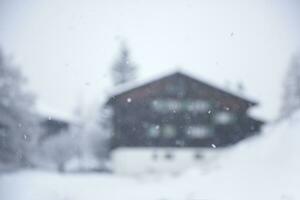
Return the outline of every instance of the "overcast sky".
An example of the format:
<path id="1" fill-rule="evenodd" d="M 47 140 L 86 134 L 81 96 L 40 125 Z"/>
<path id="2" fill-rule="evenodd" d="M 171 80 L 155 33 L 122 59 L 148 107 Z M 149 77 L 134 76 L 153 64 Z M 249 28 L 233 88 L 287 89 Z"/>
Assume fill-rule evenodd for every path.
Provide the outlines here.
<path id="1" fill-rule="evenodd" d="M 178 69 L 191 73 L 195 76 L 220 86 L 225 86 L 225 82 L 231 82 L 230 87 L 234 88 L 238 82 L 243 82 L 245 86 L 247 95 L 261 103 L 260 107 L 256 110 L 256 114 L 265 119 L 273 119 L 277 117 L 282 89 L 282 80 L 291 55 L 299 50 L 300 42 L 299 19 L 300 7 L 297 0 L 227 0 L 172 0 L 168 1 L 158 0 L 63 0 L 42 0 L 38 1 L 30 0 L 0 0 L 0 44 L 6 54 L 13 57 L 13 62 L 20 66 L 29 81 L 29 88 L 37 94 L 39 107 L 46 107 L 64 113 L 72 113 L 75 107 L 82 104 L 87 105 L 103 101 L 110 89 L 110 76 L 109 69 L 118 54 L 120 40 L 125 39 L 131 51 L 131 58 L 139 67 L 139 78 L 144 79 L 170 71 Z"/>

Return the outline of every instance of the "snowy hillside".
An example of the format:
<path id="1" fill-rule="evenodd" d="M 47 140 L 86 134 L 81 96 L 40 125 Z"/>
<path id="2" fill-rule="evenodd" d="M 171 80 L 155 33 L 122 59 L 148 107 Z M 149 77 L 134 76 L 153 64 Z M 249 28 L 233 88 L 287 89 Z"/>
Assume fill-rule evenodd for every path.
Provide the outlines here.
<path id="1" fill-rule="evenodd" d="M 183 174 L 175 176 L 150 176 L 148 175 L 136 177 L 98 174 L 72 174 L 60 175 L 48 172 L 32 171 L 25 171 L 13 174 L 8 174 L 0 176 L 0 194 L 1 200 L 90 200 L 98 199 L 115 200 L 200 200 L 291 200 L 300 199 L 300 159 L 298 159 L 300 152 L 300 112 L 289 119 L 266 127 L 262 135 L 245 142 L 231 149 L 221 152 L 215 162 L 211 164 L 209 169 L 197 168 L 191 169 Z"/>

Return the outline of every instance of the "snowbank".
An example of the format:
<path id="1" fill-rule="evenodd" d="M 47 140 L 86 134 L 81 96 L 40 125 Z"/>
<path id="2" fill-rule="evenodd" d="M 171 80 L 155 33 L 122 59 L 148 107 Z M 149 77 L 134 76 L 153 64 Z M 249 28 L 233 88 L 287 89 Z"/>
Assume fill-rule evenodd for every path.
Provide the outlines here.
<path id="1" fill-rule="evenodd" d="M 224 150 L 215 162 L 211 164 L 209 169 L 200 168 L 196 166 L 183 174 L 175 176 L 145 176 L 134 177 L 103 174 L 70 174 L 62 175 L 51 173 L 35 171 L 25 171 L 17 173 L 4 175 L 0 176 L 0 200 L 86 200 L 102 199 L 111 200 L 197 200 L 265 200 L 269 199 L 276 200 L 292 200 L 300 199 L 300 159 L 297 158 L 300 154 L 300 112 L 289 119 L 266 127 L 263 134 L 245 142 L 231 149 Z"/>
<path id="2" fill-rule="evenodd" d="M 299 189 L 300 183 L 300 159 L 298 158 L 300 154 L 300 111 L 292 117 L 284 121 L 266 127 L 262 135 L 242 143 L 235 147 L 222 153 L 223 154 L 212 169 L 206 174 L 200 174 L 199 171 L 190 171 L 181 177 L 181 182 L 186 181 L 197 185 L 198 191 L 194 193 L 197 198 L 204 197 L 207 199 L 220 199 L 224 200 L 243 199 L 254 199 L 258 200 L 275 199 L 289 200 L 296 199 L 300 199 L 300 193 Z"/>

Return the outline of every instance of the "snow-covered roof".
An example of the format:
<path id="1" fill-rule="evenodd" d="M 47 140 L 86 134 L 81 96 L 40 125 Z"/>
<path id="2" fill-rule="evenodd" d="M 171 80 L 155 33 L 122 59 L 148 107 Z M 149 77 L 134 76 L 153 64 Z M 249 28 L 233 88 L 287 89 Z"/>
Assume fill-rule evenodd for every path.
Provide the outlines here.
<path id="1" fill-rule="evenodd" d="M 35 105 L 36 109 L 36 110 L 39 115 L 46 118 L 59 120 L 67 122 L 72 122 L 72 123 L 77 121 L 76 117 L 72 115 L 65 112 L 64 112 L 54 109 L 47 105 L 45 104 L 39 103 Z"/>
<path id="2" fill-rule="evenodd" d="M 142 80 L 138 80 L 130 82 L 114 87 L 108 94 L 110 97 L 114 97 L 131 90 L 151 83 L 172 75 L 176 74 L 180 74 L 186 76 L 187 76 L 200 82 L 203 84 L 207 85 L 207 86 L 215 88 L 221 91 L 232 95 L 236 97 L 247 101 L 251 103 L 256 104 L 256 101 L 253 100 L 245 95 L 220 86 L 218 86 L 215 84 L 213 84 L 208 81 L 201 79 L 203 78 L 200 79 L 192 74 L 185 71 L 179 70 L 172 70 L 174 71 L 169 71 L 161 74 L 157 76 L 153 76 Z"/>
<path id="3" fill-rule="evenodd" d="M 136 88 L 140 86 L 145 85 L 152 82 L 159 80 L 165 77 L 178 72 L 178 71 L 170 71 L 166 73 L 162 73 L 159 75 L 151 76 L 145 79 L 140 80 L 140 79 L 126 83 L 119 85 L 116 86 L 107 94 L 112 97 L 112 96 L 116 96 L 121 94 L 125 92 Z"/>

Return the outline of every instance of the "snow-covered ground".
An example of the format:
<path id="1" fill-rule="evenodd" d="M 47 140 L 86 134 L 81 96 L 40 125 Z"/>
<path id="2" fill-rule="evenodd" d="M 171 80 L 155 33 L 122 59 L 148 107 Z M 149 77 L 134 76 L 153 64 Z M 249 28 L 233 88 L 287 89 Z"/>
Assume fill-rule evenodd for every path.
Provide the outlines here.
<path id="1" fill-rule="evenodd" d="M 262 135 L 251 139 L 232 148 L 220 152 L 214 163 L 210 163 L 209 167 L 195 167 L 186 171 L 185 173 L 174 175 L 153 175 L 125 176 L 109 174 L 66 174 L 61 175 L 53 172 L 31 171 L 23 171 L 16 173 L 0 175 L 0 200 L 7 200 L 115 200 L 231 200 L 295 200 L 300 199 L 300 161 L 299 157 L 300 153 L 300 112 L 289 119 L 266 127 Z"/>

